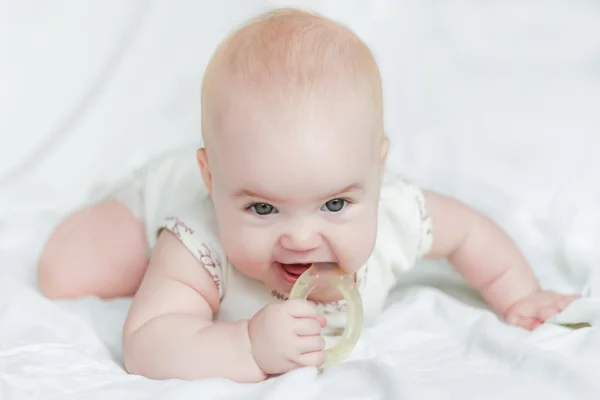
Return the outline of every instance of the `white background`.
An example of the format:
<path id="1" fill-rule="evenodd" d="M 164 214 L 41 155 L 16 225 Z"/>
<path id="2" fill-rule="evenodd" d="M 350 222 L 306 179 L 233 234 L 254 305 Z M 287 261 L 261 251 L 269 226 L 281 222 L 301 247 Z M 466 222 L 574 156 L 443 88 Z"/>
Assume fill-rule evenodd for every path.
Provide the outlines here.
<path id="1" fill-rule="evenodd" d="M 386 130 L 391 139 L 390 168 L 424 186 L 450 194 L 493 216 L 518 242 L 547 287 L 597 291 L 593 277 L 600 255 L 600 2 L 589 0 L 458 0 L 192 1 L 0 1 L 0 247 L 3 293 L 0 289 L 0 333 L 0 371 L 26 371 L 32 363 L 41 367 L 38 373 L 17 372 L 0 379 L 0 393 L 52 393 L 51 386 L 66 399 L 66 392 L 102 397 L 107 391 L 90 389 L 102 379 L 102 367 L 118 371 L 107 380 L 134 398 L 150 398 L 157 387 L 125 376 L 109 360 L 93 352 L 96 361 L 87 364 L 90 351 L 118 341 L 116 334 L 126 306 L 90 300 L 61 315 L 74 304 L 59 306 L 39 298 L 31 284 L 34 259 L 50 227 L 62 215 L 83 203 L 94 186 L 125 175 L 155 155 L 184 144 L 200 144 L 199 93 L 203 69 L 218 42 L 234 27 L 250 17 L 273 6 L 302 6 L 321 12 L 349 25 L 371 46 L 379 62 L 384 82 Z M 520 392 L 508 382 L 530 381 L 532 392 L 560 396 L 566 388 L 586 388 L 583 371 L 572 365 L 556 376 L 543 366 L 567 365 L 565 359 L 555 365 L 539 354 L 531 369 L 513 359 L 497 371 L 516 373 L 472 381 L 476 370 L 497 365 L 499 354 L 488 354 L 473 364 L 459 352 L 455 358 L 457 379 L 435 381 L 439 392 L 429 384 L 413 384 L 405 398 L 428 398 L 436 393 L 477 394 L 478 398 L 506 398 Z M 447 311 L 424 322 L 422 336 L 440 328 L 449 333 L 448 315 L 480 316 L 480 312 L 424 289 L 413 294 L 422 308 Z M 309 384 L 316 378 L 309 373 L 291 376 L 272 396 L 294 398 L 293 386 L 302 383 L 302 398 L 325 396 L 323 386 Z M 23 352 L 22 340 L 33 347 L 52 337 L 67 346 L 78 344 L 71 353 Z M 358 364 L 377 376 L 416 373 L 408 362 L 387 370 L 376 363 Z M 260 393 L 213 382 L 205 385 L 229 396 L 260 397 Z M 583 357 L 570 339 L 556 347 L 545 345 L 558 352 L 551 357 Z M 461 332 L 465 345 L 488 350 L 480 335 L 473 345 L 477 330 L 467 326 Z M 538 344 L 539 336 L 527 339 L 495 322 L 490 331 Z M 79 365 L 91 372 L 75 384 L 65 365 Z M 430 368 L 452 368 L 442 360 L 419 355 Z M 540 371 L 540 387 L 518 373 L 522 371 Z M 383 385 L 365 391 L 371 399 L 391 393 Z M 397 352 L 414 336 L 400 340 L 384 337 Z M 380 333 L 396 329 L 397 316 L 384 321 Z M 591 360 L 600 357 L 600 345 L 584 348 Z M 341 382 L 359 371 L 350 367 L 331 382 Z M 588 342 L 598 343 L 600 337 L 592 330 L 585 333 Z M 106 324 L 89 320 L 90 315 L 105 315 Z M 3 363 L 3 350 L 19 356 Z M 203 391 L 189 391 L 191 398 L 202 396 Z M 402 309 L 414 322 L 417 314 Z"/>

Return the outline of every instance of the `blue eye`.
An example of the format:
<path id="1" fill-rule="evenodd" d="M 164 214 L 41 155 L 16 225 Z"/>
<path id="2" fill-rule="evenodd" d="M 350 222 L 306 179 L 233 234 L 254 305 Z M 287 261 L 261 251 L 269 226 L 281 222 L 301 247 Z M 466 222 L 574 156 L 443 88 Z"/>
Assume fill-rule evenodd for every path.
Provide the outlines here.
<path id="1" fill-rule="evenodd" d="M 249 209 L 253 210 L 255 213 L 262 216 L 272 214 L 275 210 L 275 209 L 272 205 L 265 203 L 255 203 L 250 206 Z"/>
<path id="2" fill-rule="evenodd" d="M 336 199 L 332 199 L 325 203 L 323 207 L 328 211 L 331 212 L 338 212 L 345 208 L 345 207 L 348 203 L 347 201 L 343 199 L 338 198 Z"/>

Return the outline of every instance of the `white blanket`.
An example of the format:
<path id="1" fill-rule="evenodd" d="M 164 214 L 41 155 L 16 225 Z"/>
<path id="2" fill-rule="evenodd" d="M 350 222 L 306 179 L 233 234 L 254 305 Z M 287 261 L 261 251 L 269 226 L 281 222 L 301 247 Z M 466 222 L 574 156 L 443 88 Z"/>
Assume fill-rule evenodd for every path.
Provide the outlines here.
<path id="1" fill-rule="evenodd" d="M 450 3 L 420 0 L 232 1 L 209 2 L 124 0 L 117 2 L 0 2 L 0 11 L 0 285 L 0 399 L 115 399 L 190 398 L 298 399 L 345 398 L 368 399 L 597 399 L 600 395 L 600 283 L 596 265 L 600 260 L 600 158 L 596 154 L 600 141 L 600 23 L 600 7 L 589 0 L 547 0 L 543 2 L 458 0 Z M 99 183 L 117 179 L 165 149 L 199 141 L 199 86 L 204 66 L 216 44 L 229 29 L 255 13 L 273 6 L 296 5 L 315 9 L 349 24 L 371 45 L 381 65 L 386 101 L 386 127 L 392 142 L 390 167 L 420 184 L 460 198 L 492 216 L 519 242 L 544 286 L 585 295 L 555 320 L 531 333 L 503 324 L 446 265 L 424 264 L 391 296 L 388 310 L 376 325 L 365 330 L 351 360 L 320 375 L 313 369 L 301 369 L 257 385 L 243 385 L 220 379 L 197 381 L 153 381 L 125 374 L 120 361 L 120 330 L 130 300 L 101 301 L 95 298 L 53 303 L 40 296 L 35 283 L 35 260 L 50 230 L 63 214 L 85 202 L 91 189 Z M 588 321 L 593 327 L 573 331 L 556 323 Z"/>

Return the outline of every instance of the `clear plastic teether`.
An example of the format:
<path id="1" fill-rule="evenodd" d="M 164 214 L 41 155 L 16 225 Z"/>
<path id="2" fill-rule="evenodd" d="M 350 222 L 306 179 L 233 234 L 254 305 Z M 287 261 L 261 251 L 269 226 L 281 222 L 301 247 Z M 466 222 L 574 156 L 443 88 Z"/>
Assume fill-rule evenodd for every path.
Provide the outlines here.
<path id="1" fill-rule="evenodd" d="M 319 369 L 321 370 L 334 364 L 340 363 L 346 359 L 352 352 L 360 336 L 363 323 L 363 309 L 362 300 L 353 278 L 345 273 L 335 263 L 315 263 L 301 275 L 295 283 L 292 289 L 289 297 L 290 299 L 297 298 L 306 299 L 311 291 L 317 286 L 321 285 L 325 282 L 335 287 L 343 296 L 347 306 L 347 314 L 348 312 L 347 324 L 338 343 L 332 347 L 325 350 L 325 362 Z"/>

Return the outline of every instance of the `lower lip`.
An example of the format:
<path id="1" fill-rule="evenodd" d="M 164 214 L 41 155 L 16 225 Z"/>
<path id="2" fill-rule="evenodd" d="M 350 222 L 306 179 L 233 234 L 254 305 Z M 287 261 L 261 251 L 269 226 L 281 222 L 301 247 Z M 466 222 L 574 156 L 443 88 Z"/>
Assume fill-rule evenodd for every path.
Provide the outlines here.
<path id="1" fill-rule="evenodd" d="M 288 272 L 286 270 L 280 263 L 279 266 L 279 267 L 282 273 L 282 276 L 284 280 L 292 284 L 293 284 L 299 279 L 300 275 L 297 275 L 291 274 Z"/>

